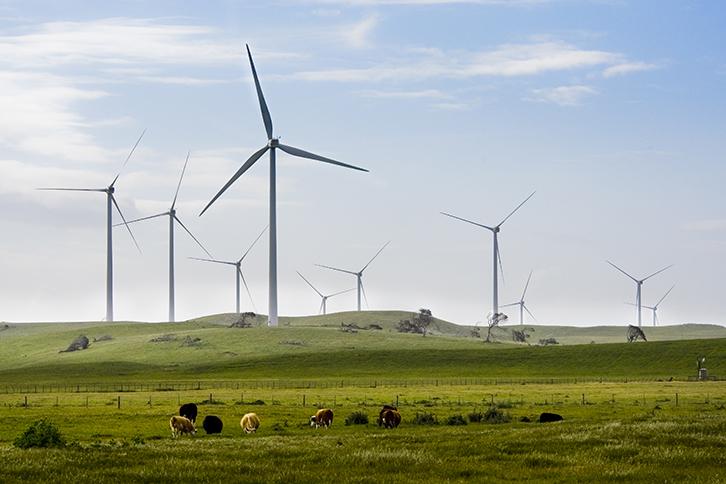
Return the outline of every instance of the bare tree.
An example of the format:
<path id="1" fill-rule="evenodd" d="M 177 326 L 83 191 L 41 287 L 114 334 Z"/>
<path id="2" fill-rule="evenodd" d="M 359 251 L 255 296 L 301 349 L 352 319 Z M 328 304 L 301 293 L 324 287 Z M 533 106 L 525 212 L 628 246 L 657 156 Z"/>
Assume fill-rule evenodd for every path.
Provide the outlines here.
<path id="1" fill-rule="evenodd" d="M 508 319 L 507 315 L 503 313 L 490 313 L 487 318 L 488 327 L 487 336 L 485 342 L 490 344 L 493 329 L 502 329 L 499 325 L 507 321 Z"/>

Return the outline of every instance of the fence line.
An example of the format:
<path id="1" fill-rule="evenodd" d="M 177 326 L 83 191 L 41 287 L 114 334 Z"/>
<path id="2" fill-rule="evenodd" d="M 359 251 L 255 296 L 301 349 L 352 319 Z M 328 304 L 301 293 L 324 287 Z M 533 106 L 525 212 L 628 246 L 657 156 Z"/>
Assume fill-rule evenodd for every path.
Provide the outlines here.
<path id="1" fill-rule="evenodd" d="M 243 390 L 266 389 L 277 390 L 348 388 L 395 388 L 441 386 L 491 386 L 521 384 L 558 384 L 646 382 L 665 381 L 657 378 L 589 378 L 455 378 L 383 379 L 293 380 L 236 380 L 230 381 L 208 380 L 182 381 L 161 381 L 118 383 L 37 384 L 12 384 L 0 385 L 0 392 L 7 394 L 52 393 L 106 393 L 217 390 Z M 673 381 L 689 381 L 683 379 Z"/>

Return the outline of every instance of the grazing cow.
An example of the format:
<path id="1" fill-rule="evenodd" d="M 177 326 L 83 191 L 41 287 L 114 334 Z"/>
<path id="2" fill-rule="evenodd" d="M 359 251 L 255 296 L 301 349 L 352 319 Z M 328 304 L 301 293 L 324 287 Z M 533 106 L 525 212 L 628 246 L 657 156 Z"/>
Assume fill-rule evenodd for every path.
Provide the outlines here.
<path id="1" fill-rule="evenodd" d="M 327 428 L 330 428 L 333 420 L 333 414 L 332 410 L 328 409 L 321 409 L 317 411 L 316 415 L 310 417 L 310 425 L 319 428 L 320 424 Z"/>
<path id="2" fill-rule="evenodd" d="M 221 433 L 223 428 L 223 424 L 222 420 L 218 417 L 213 415 L 209 415 L 204 418 L 202 423 L 203 427 L 207 434 L 216 434 Z"/>
<path id="3" fill-rule="evenodd" d="M 540 415 L 540 420 L 539 418 L 540 423 L 544 423 L 561 421 L 564 419 L 561 415 L 553 413 L 549 413 L 545 412 Z"/>
<path id="4" fill-rule="evenodd" d="M 172 436 L 175 437 L 182 435 L 186 433 L 194 436 L 197 432 L 192 421 L 184 417 L 178 416 L 172 416 L 170 420 L 170 427 L 172 432 Z"/>
<path id="5" fill-rule="evenodd" d="M 383 415 L 384 413 L 389 410 L 397 411 L 397 407 L 396 406 L 388 405 L 384 405 L 382 409 L 380 410 L 379 414 L 379 418 L 377 422 L 379 426 L 379 427 L 383 425 L 383 419 L 382 421 Z"/>
<path id="6" fill-rule="evenodd" d="M 194 423 L 196 422 L 196 418 L 198 413 L 198 409 L 195 403 L 187 403 L 180 406 L 179 415 L 188 419 Z"/>
<path id="7" fill-rule="evenodd" d="M 380 417 L 382 423 L 385 428 L 394 429 L 399 425 L 401 421 L 401 417 L 399 413 L 395 410 L 389 409 L 385 409 Z"/>
<path id="8" fill-rule="evenodd" d="M 240 423 L 242 428 L 247 434 L 255 432 L 258 429 L 260 424 L 260 420 L 256 413 L 249 413 L 244 415 Z"/>

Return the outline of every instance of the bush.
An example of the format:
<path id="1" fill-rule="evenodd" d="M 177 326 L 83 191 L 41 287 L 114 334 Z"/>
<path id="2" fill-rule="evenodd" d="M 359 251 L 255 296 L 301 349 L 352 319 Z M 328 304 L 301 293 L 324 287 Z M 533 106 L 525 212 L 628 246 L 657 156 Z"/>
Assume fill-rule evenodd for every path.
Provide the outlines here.
<path id="1" fill-rule="evenodd" d="M 416 416 L 413 418 L 412 423 L 416 425 L 424 425 L 422 426 L 431 425 L 438 425 L 439 423 L 437 417 L 431 413 L 425 412 L 420 414 L 416 412 Z"/>
<path id="2" fill-rule="evenodd" d="M 461 414 L 454 414 L 456 415 L 451 415 L 446 421 L 446 425 L 452 426 L 456 426 L 467 425 L 467 422 Z"/>
<path id="3" fill-rule="evenodd" d="M 41 418 L 33 423 L 24 433 L 13 441 L 13 446 L 23 449 L 27 449 L 33 447 L 64 447 L 67 442 L 53 422 L 45 418 Z"/>
<path id="4" fill-rule="evenodd" d="M 474 423 L 478 423 L 482 421 L 483 419 L 484 414 L 480 411 L 472 411 L 472 412 L 468 414 L 468 418 L 469 422 Z"/>
<path id="5" fill-rule="evenodd" d="M 509 412 L 502 411 L 499 407 L 495 406 L 491 406 L 484 414 L 484 421 L 487 423 L 496 424 L 509 422 L 511 417 Z"/>
<path id="6" fill-rule="evenodd" d="M 356 411 L 346 417 L 345 424 L 346 426 L 353 425 L 367 425 L 369 422 L 368 415 L 361 411 Z"/>

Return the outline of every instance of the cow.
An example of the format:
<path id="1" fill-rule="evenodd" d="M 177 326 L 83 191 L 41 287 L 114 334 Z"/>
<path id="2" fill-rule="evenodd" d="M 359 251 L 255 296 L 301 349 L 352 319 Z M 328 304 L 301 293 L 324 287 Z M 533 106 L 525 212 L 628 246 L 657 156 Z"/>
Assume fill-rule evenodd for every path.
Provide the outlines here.
<path id="1" fill-rule="evenodd" d="M 221 433 L 223 428 L 223 424 L 222 420 L 218 417 L 214 415 L 207 415 L 203 420 L 202 425 L 207 434 L 216 434 Z"/>
<path id="2" fill-rule="evenodd" d="M 401 422 L 401 417 L 397 410 L 385 409 L 380 417 L 381 422 L 385 428 L 392 429 L 396 428 Z"/>
<path id="3" fill-rule="evenodd" d="M 186 433 L 194 436 L 197 432 L 192 421 L 184 417 L 178 416 L 172 416 L 170 420 L 170 427 L 172 432 L 172 436 L 175 437 L 182 435 Z"/>
<path id="4" fill-rule="evenodd" d="M 243 416 L 240 423 L 243 430 L 248 434 L 255 432 L 259 428 L 260 420 L 256 413 L 248 413 Z"/>
<path id="5" fill-rule="evenodd" d="M 563 417 L 560 414 L 550 413 L 545 412 L 540 415 L 539 421 L 540 423 L 544 423 L 562 421 Z"/>
<path id="6" fill-rule="evenodd" d="M 187 403 L 180 406 L 179 415 L 188 419 L 195 424 L 198 411 L 198 409 L 195 403 Z"/>
<path id="7" fill-rule="evenodd" d="M 379 426 L 379 427 L 383 425 L 383 421 L 382 418 L 384 413 L 388 410 L 398 411 L 396 406 L 388 405 L 384 405 L 382 409 L 381 409 L 379 413 L 379 417 L 377 422 Z"/>
<path id="8" fill-rule="evenodd" d="M 322 424 L 325 428 L 329 428 L 332 424 L 333 418 L 333 414 L 332 410 L 328 409 L 321 409 L 317 411 L 316 415 L 310 417 L 310 425 L 319 428 Z"/>

